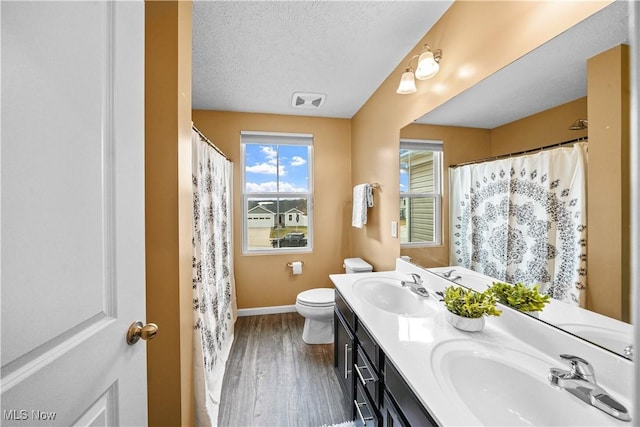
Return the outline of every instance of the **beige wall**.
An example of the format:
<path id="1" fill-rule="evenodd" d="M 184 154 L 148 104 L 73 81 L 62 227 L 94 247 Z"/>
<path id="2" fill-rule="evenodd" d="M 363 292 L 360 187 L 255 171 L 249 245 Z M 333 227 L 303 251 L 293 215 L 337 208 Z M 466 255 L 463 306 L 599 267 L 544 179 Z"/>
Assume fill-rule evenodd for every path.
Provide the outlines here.
<path id="1" fill-rule="evenodd" d="M 349 231 L 351 220 L 351 187 L 350 120 L 280 115 L 241 113 L 193 110 L 193 123 L 234 161 L 234 241 L 235 273 L 238 308 L 251 308 L 294 304 L 298 293 L 307 289 L 332 286 L 328 274 L 343 272 L 342 261 L 350 254 Z M 301 254 L 242 255 L 242 200 L 241 196 L 242 170 L 240 163 L 240 134 L 242 130 L 258 131 L 310 133 L 314 135 L 313 164 L 314 203 L 313 208 L 313 252 Z M 298 260 L 304 261 L 303 275 L 293 276 L 286 263 Z"/>
<path id="2" fill-rule="evenodd" d="M 192 359 L 193 337 L 191 245 L 192 200 L 191 195 L 191 34 L 192 3 L 187 1 L 146 1 L 145 6 L 145 69 L 145 90 L 146 96 L 145 127 L 146 235 L 147 321 L 158 323 L 159 329 L 157 337 L 147 343 L 148 399 L 149 426 L 193 426 L 193 366 Z"/>
<path id="3" fill-rule="evenodd" d="M 448 195 L 449 191 L 448 174 L 448 166 L 487 157 L 491 154 L 491 147 L 490 130 L 447 126 L 439 126 L 415 124 L 410 124 L 402 129 L 400 133 L 401 138 L 443 140 L 443 193 L 442 216 L 442 245 L 437 247 L 405 248 L 401 250 L 402 255 L 410 255 L 412 262 L 425 267 L 435 267 L 449 265 L 449 216 Z M 396 164 L 398 161 L 398 145 L 396 151 Z M 395 208 L 398 209 L 398 201 Z"/>
<path id="4" fill-rule="evenodd" d="M 629 180 L 629 126 L 630 104 L 628 46 L 618 46 L 592 58 L 587 62 L 589 131 L 588 208 L 588 272 L 587 307 L 603 314 L 626 321 L 630 321 L 629 300 L 630 203 Z"/>
<path id="5" fill-rule="evenodd" d="M 401 128 L 579 22 L 607 5 L 609 1 L 597 2 L 455 2 L 443 16 L 397 67 L 352 119 L 352 183 L 367 182 L 379 182 L 384 186 L 379 201 L 372 211 L 371 220 L 364 230 L 352 230 L 352 255 L 366 258 L 379 269 L 394 269 L 395 258 L 400 254 L 398 239 L 392 238 L 389 231 L 391 221 L 398 221 L 399 179 L 397 144 Z M 441 70 L 433 79 L 418 83 L 418 92 L 411 95 L 399 95 L 395 93 L 401 75 L 410 57 L 418 53 L 425 42 L 443 50 Z"/>
<path id="6" fill-rule="evenodd" d="M 491 130 L 491 155 L 495 156 L 533 149 L 540 147 L 587 136 L 587 130 L 569 130 L 568 128 L 576 119 L 587 119 L 587 96 L 573 101 L 498 127 Z"/>

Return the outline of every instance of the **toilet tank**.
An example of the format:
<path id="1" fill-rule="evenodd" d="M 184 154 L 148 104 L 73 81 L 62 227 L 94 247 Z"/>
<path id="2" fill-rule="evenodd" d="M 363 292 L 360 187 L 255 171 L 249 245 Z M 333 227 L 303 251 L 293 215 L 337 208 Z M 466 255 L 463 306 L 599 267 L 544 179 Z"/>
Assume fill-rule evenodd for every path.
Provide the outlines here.
<path id="1" fill-rule="evenodd" d="M 358 273 L 372 272 L 373 267 L 362 259 L 360 258 L 348 258 L 344 260 L 344 267 L 347 274 Z"/>

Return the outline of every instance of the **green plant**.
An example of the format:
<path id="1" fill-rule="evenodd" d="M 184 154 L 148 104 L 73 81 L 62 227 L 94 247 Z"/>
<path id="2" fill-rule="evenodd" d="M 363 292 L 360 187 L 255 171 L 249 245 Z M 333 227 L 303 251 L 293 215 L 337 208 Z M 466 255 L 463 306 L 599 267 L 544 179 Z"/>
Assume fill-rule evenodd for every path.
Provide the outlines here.
<path id="1" fill-rule="evenodd" d="M 536 311 L 542 311 L 545 304 L 549 303 L 550 295 L 539 294 L 539 286 L 528 287 L 522 283 L 517 283 L 513 285 L 500 282 L 494 282 L 487 290 L 494 294 L 497 300 L 502 303 L 518 310 L 531 312 Z"/>
<path id="2" fill-rule="evenodd" d="M 450 286 L 444 289 L 443 300 L 446 307 L 449 311 L 457 315 L 468 318 L 478 318 L 484 315 L 488 315 L 499 316 L 502 312 L 495 307 L 496 300 L 494 296 L 490 291 L 480 292 L 457 286 Z"/>

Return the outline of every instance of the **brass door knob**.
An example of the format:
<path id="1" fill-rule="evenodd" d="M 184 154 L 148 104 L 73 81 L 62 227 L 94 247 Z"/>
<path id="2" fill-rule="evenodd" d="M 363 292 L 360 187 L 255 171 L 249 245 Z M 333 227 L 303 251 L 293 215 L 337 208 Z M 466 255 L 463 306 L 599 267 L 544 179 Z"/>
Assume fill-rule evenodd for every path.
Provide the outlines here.
<path id="1" fill-rule="evenodd" d="M 141 337 L 144 341 L 153 339 L 156 335 L 158 331 L 158 326 L 153 323 L 149 323 L 145 325 L 140 321 L 136 321 L 131 324 L 127 332 L 126 340 L 129 345 L 132 345 L 138 342 Z"/>

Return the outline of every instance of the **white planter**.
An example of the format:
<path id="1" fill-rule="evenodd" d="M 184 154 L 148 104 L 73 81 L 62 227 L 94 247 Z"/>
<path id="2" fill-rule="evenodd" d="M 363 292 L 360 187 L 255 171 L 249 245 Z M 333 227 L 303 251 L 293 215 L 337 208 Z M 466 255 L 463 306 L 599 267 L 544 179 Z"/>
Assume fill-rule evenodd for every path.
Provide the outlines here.
<path id="1" fill-rule="evenodd" d="M 457 315 L 445 309 L 445 317 L 448 322 L 453 326 L 458 329 L 469 332 L 474 332 L 479 331 L 483 329 L 485 324 L 485 317 L 483 316 L 476 318 L 468 318 Z"/>

